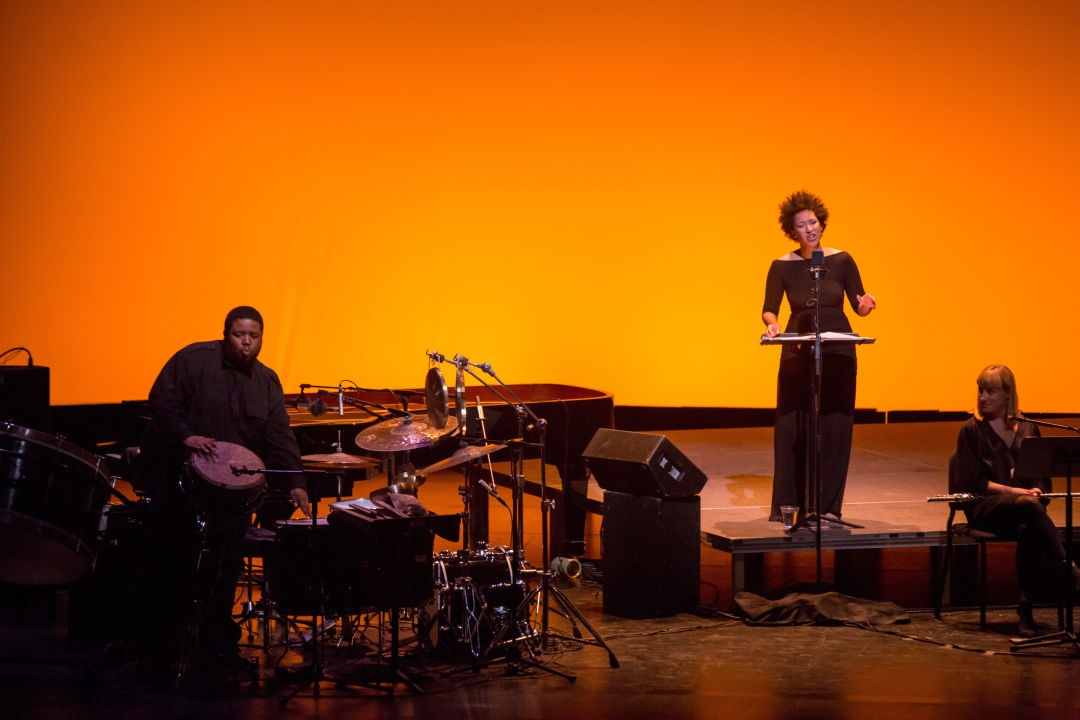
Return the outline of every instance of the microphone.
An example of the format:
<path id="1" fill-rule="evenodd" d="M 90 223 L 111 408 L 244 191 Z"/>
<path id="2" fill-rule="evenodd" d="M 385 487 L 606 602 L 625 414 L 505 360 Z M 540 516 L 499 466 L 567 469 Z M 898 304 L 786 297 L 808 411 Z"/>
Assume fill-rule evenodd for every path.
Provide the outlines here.
<path id="1" fill-rule="evenodd" d="M 823 250 L 819 249 L 812 250 L 811 263 L 811 267 L 818 268 L 824 268 L 824 254 Z"/>
<path id="2" fill-rule="evenodd" d="M 341 383 L 339 383 L 338 388 L 338 396 L 339 416 L 344 416 L 344 408 L 343 391 Z"/>
<path id="3" fill-rule="evenodd" d="M 1080 433 L 1080 428 L 1046 421 L 1029 418 L 1019 411 L 1011 418 L 1014 420 L 1026 422 L 1036 426 L 1044 427 L 1067 430 L 1076 433 Z"/>
<path id="4" fill-rule="evenodd" d="M 503 499 L 499 495 L 496 489 L 489 485 L 486 481 L 480 480 L 479 483 L 487 492 L 501 504 L 509 510 L 509 507 Z"/>

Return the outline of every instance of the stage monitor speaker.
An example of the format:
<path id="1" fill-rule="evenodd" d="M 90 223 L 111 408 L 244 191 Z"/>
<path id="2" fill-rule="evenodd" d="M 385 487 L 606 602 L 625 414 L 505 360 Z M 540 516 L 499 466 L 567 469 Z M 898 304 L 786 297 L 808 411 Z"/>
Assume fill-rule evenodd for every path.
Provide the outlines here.
<path id="1" fill-rule="evenodd" d="M 592 473 L 602 489 L 630 494 L 663 497 L 685 497 L 698 495 L 707 480 L 706 476 L 664 436 L 647 433 L 632 432 L 601 428 L 595 433 L 583 454 Z"/>
<path id="2" fill-rule="evenodd" d="M 49 368 L 41 366 L 0 366 L 0 422 L 11 422 L 17 425 L 45 432 L 50 431 L 50 385 Z"/>
<path id="3" fill-rule="evenodd" d="M 665 499 L 608 491 L 604 493 L 605 510 L 602 528 L 603 554 L 603 608 L 605 613 L 632 618 L 658 617 L 695 610 L 699 603 L 700 555 L 700 496 Z"/>

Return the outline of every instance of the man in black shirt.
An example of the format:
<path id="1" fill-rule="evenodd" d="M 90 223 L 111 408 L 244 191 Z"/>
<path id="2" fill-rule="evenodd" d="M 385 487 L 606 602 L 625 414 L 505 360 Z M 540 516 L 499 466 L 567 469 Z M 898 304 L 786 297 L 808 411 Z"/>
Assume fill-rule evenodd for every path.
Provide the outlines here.
<path id="1" fill-rule="evenodd" d="M 192 491 L 192 475 L 184 480 L 184 463 L 195 453 L 214 460 L 219 441 L 240 445 L 255 453 L 269 469 L 302 470 L 299 448 L 288 422 L 281 384 L 275 372 L 258 361 L 263 331 L 262 317 L 254 308 L 243 306 L 231 310 L 226 319 L 223 340 L 194 343 L 174 354 L 160 372 L 148 396 L 153 417 L 143 441 L 141 465 L 146 491 L 152 506 L 151 586 L 157 594 L 157 618 L 152 617 L 149 630 L 161 634 L 154 652 L 163 664 L 182 673 L 192 660 L 193 645 L 199 647 L 199 663 L 203 669 L 242 668 L 238 652 L 239 628 L 232 620 L 235 587 L 242 565 L 241 544 L 254 507 L 230 507 Z M 302 473 L 295 473 L 290 493 L 291 503 L 309 517 L 310 508 Z M 193 620 L 198 629 L 198 643 L 192 641 Z"/>

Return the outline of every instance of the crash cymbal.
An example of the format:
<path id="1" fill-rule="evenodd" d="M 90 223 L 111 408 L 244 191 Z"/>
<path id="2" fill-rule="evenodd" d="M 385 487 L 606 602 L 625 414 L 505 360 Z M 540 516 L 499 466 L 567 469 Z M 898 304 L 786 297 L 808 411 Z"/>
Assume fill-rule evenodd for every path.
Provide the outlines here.
<path id="1" fill-rule="evenodd" d="M 427 412 L 432 423 L 435 427 L 441 429 L 445 427 L 447 418 L 449 414 L 449 399 L 447 386 L 440 369 L 433 367 L 428 370 L 425 385 L 425 398 Z"/>
<path id="2" fill-rule="evenodd" d="M 452 432 L 457 428 L 456 418 L 448 418 L 445 427 L 441 429 L 435 427 L 425 412 L 402 418 L 397 418 L 379 423 L 360 432 L 356 437 L 356 444 L 365 450 L 373 452 L 393 452 L 411 450 L 429 446 L 442 437 Z"/>
<path id="3" fill-rule="evenodd" d="M 337 453 L 317 454 L 306 455 L 301 458 L 305 467 L 319 469 L 345 469 L 365 467 L 379 464 L 379 460 L 363 456 L 359 456 L 338 452 Z"/>
<path id="4" fill-rule="evenodd" d="M 507 446 L 504 444 L 489 444 L 481 446 L 468 446 L 455 451 L 450 457 L 421 469 L 417 472 L 417 476 L 424 476 L 453 467 L 490 454 Z"/>

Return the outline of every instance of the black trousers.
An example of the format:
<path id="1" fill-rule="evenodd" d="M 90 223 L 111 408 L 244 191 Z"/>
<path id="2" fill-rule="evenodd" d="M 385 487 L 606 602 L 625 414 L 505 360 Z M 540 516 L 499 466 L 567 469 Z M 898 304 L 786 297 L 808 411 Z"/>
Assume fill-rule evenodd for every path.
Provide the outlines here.
<path id="1" fill-rule="evenodd" d="M 969 509 L 965 510 L 971 527 L 993 533 L 997 536 L 1016 540 L 1016 562 L 1018 581 L 1023 598 L 1029 601 L 1039 594 L 1048 578 L 1057 581 L 1064 566 L 1066 555 L 1056 527 L 1048 516 L 1044 503 L 1034 496 L 1013 494 L 996 493 L 987 496 Z"/>
<path id="2" fill-rule="evenodd" d="M 238 579 L 243 566 L 243 539 L 250 522 L 250 512 L 216 512 L 215 508 L 197 507 L 181 492 L 162 494 L 152 500 L 153 508 L 144 535 L 145 543 L 139 606 L 132 633 L 147 659 L 170 665 L 180 661 L 199 662 L 192 654 L 197 649 L 204 659 L 235 652 L 242 632 L 232 617 Z"/>
<path id="3" fill-rule="evenodd" d="M 809 440 L 812 405 L 811 391 L 814 360 L 810 351 L 793 351 L 782 354 L 777 386 L 777 410 L 774 431 L 774 472 L 770 519 L 780 519 L 780 506 L 791 505 L 807 510 L 806 481 L 810 447 Z M 822 361 L 820 474 L 821 494 L 818 511 L 840 516 L 851 450 L 857 367 L 854 351 L 847 353 L 823 353 Z"/>

